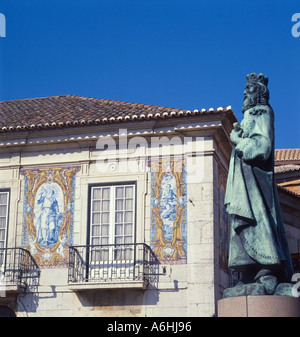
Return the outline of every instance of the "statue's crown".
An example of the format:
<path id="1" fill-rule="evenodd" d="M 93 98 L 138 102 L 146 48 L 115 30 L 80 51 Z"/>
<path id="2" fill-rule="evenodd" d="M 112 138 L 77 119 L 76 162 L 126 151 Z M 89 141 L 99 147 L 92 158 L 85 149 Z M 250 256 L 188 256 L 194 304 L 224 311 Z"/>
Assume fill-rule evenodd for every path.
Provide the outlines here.
<path id="1" fill-rule="evenodd" d="M 246 75 L 246 81 L 252 83 L 256 83 L 258 82 L 267 86 L 268 82 L 268 77 L 263 75 L 262 73 L 259 74 L 253 73 Z"/>

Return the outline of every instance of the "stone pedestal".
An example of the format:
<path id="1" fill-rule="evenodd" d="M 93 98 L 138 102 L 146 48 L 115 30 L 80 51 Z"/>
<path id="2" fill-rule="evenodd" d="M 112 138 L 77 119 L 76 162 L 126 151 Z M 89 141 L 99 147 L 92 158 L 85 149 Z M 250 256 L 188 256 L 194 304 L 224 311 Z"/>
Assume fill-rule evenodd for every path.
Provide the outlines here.
<path id="1" fill-rule="evenodd" d="M 267 296 L 242 296 L 227 298 L 222 299 L 218 301 L 218 317 L 300 317 L 300 298 L 288 296 L 265 295 Z"/>

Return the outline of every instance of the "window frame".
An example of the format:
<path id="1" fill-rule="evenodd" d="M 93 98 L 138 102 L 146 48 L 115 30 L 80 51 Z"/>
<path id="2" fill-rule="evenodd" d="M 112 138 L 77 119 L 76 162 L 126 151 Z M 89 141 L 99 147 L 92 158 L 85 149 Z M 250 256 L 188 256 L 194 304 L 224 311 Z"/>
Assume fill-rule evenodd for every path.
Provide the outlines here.
<path id="1" fill-rule="evenodd" d="M 110 183 L 90 184 L 89 187 L 88 201 L 87 234 L 87 242 L 86 259 L 87 263 L 86 268 L 86 279 L 90 281 L 100 277 L 102 281 L 108 281 L 117 280 L 121 278 L 126 279 L 130 273 L 135 273 L 135 248 L 130 247 L 126 247 L 126 243 L 117 244 L 115 239 L 119 236 L 116 232 L 116 215 L 117 211 L 116 204 L 116 191 L 118 186 L 133 186 L 133 197 L 134 201 L 132 206 L 133 214 L 132 222 L 133 230 L 131 242 L 127 244 L 133 247 L 136 243 L 136 219 L 137 197 L 137 181 L 122 181 L 115 183 Z M 96 187 L 101 188 L 110 187 L 110 194 L 109 198 L 110 202 L 109 213 L 108 242 L 107 244 L 92 245 L 92 231 L 93 227 L 92 222 L 93 204 L 93 191 Z M 125 228 L 124 226 L 122 237 L 125 238 L 124 232 Z M 101 239 L 101 230 L 99 238 Z M 125 227 L 125 223 L 123 220 L 123 224 Z M 125 248 L 120 248 L 122 246 Z"/>
<path id="2" fill-rule="evenodd" d="M 7 202 L 6 207 L 7 205 L 6 214 L 6 222 L 4 238 L 4 246 L 1 248 L 0 246 L 0 272 L 3 272 L 5 269 L 7 256 L 5 255 L 8 253 L 6 253 L 8 238 L 9 219 L 10 206 L 10 202 L 11 190 L 9 189 L 0 189 L 0 193 L 7 193 Z"/>
<path id="3" fill-rule="evenodd" d="M 92 219 L 92 199 L 93 201 L 92 194 L 93 188 L 98 187 L 115 187 L 120 186 L 133 185 L 134 187 L 133 200 L 134 198 L 133 209 L 133 235 L 131 244 L 136 244 L 136 238 L 137 226 L 136 222 L 137 216 L 137 181 L 128 181 L 108 182 L 88 184 L 88 202 L 87 213 L 88 211 L 87 218 L 87 230 L 86 245 L 89 246 L 91 245 L 91 240 L 92 236 L 91 233 L 92 227 L 91 223 Z M 116 245 L 115 240 L 116 235 L 115 228 L 115 221 L 113 221 L 114 228 L 109 230 L 109 245 Z M 116 198 L 112 201 L 115 202 Z M 110 218 L 112 216 L 110 213 Z M 113 232 L 113 235 L 110 234 Z M 115 206 L 114 209 L 115 211 Z"/>
<path id="4" fill-rule="evenodd" d="M 7 205 L 6 214 L 6 221 L 5 232 L 4 245 L 2 249 L 6 249 L 7 247 L 8 236 L 9 220 L 10 204 L 11 190 L 8 188 L 4 188 L 6 189 L 0 189 L 0 193 L 7 193 L 8 197 L 7 198 L 7 202 L 6 207 Z M 0 248 L 1 250 L 1 246 Z"/>

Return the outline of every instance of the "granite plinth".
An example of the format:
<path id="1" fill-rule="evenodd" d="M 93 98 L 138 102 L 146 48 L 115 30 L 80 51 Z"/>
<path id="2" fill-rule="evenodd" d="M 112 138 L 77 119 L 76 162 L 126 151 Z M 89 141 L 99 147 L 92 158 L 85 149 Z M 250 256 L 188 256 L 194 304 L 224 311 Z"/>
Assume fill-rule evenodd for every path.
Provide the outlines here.
<path id="1" fill-rule="evenodd" d="M 300 317 L 300 298 L 296 297 L 288 296 L 264 295 L 262 296 L 240 296 L 222 299 L 218 301 L 218 317 Z"/>

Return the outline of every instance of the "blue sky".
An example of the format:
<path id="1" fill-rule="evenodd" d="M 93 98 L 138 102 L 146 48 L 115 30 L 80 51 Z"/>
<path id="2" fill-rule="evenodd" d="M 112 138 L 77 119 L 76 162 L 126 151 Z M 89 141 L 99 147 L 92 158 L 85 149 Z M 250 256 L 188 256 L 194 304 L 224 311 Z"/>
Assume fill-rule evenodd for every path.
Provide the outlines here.
<path id="1" fill-rule="evenodd" d="M 294 24 L 291 20 L 294 13 L 300 13 L 300 0 L 226 0 L 83 0 L 0 0 L 0 12 L 6 16 L 6 38 L 0 38 L 0 101 L 68 94 L 186 109 L 198 109 L 231 105 L 238 119 L 242 119 L 241 109 L 246 73 L 261 72 L 269 76 L 270 102 L 275 112 L 276 148 L 300 148 L 300 38 L 293 37 L 291 31 Z"/>

